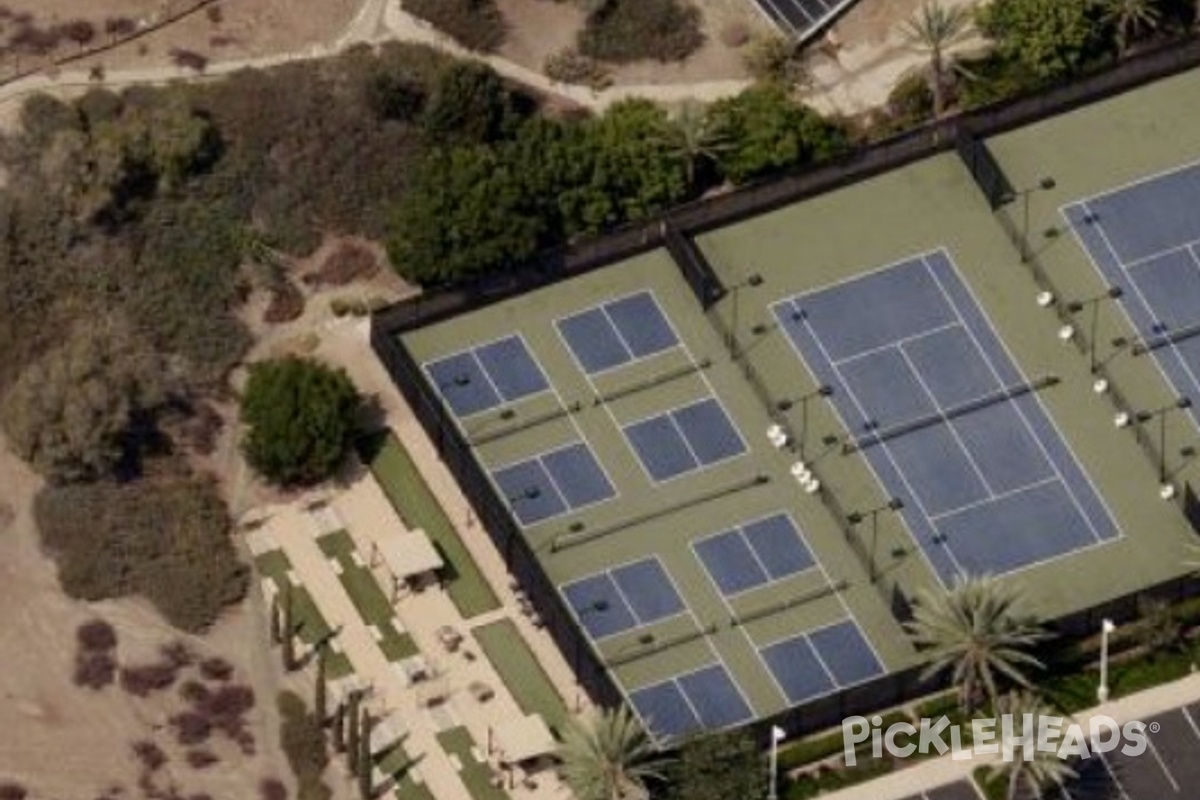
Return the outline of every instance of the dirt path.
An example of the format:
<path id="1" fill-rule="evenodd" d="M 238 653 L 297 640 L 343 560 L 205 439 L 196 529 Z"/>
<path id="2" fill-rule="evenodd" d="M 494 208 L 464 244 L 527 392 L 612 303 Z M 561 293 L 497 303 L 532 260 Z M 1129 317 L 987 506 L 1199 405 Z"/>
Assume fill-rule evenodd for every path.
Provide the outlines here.
<path id="1" fill-rule="evenodd" d="M 546 93 L 560 96 L 597 111 L 627 97 L 643 97 L 671 105 L 692 98 L 707 102 L 739 93 L 750 84 L 745 80 L 722 80 L 682 83 L 653 83 L 620 85 L 598 92 L 583 87 L 558 84 L 532 69 L 497 55 L 482 56 L 465 50 L 443 34 L 400 8 L 399 0 L 366 0 L 342 33 L 326 44 L 314 44 L 306 49 L 265 56 L 215 61 L 201 75 L 172 65 L 108 70 L 101 84 L 115 89 L 138 84 L 160 84 L 175 80 L 207 80 L 245 68 L 264 68 L 290 61 L 327 57 L 360 42 L 376 43 L 392 39 L 424 43 L 461 58 L 481 58 L 506 77 Z M 898 25 L 915 10 L 920 0 L 864 0 L 833 28 L 835 38 L 843 44 L 831 55 L 815 54 L 809 59 L 815 85 L 803 98 L 820 110 L 852 115 L 882 104 L 899 76 L 923 62 L 923 56 L 906 49 Z M 69 69 L 54 75 L 40 74 L 0 87 L 0 115 L 15 102 L 37 91 L 49 91 L 69 95 L 97 85 L 86 69 Z M 976 0 L 948 0 L 960 4 L 973 4 Z"/>

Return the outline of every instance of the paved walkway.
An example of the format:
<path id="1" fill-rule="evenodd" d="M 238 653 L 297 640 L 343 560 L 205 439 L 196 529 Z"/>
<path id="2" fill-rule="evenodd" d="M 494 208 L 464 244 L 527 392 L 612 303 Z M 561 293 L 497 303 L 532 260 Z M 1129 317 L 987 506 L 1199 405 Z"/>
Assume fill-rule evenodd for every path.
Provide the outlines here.
<path id="1" fill-rule="evenodd" d="M 995 761 L 999 756 L 981 756 L 970 760 L 956 761 L 947 756 L 933 759 L 868 782 L 822 796 L 828 800 L 899 800 L 959 781 L 969 780 L 973 770 L 981 765 Z M 1200 674 L 1194 674 L 1181 680 L 1141 692 L 1074 715 L 1074 719 L 1086 729 L 1092 716 L 1100 714 L 1107 715 L 1121 724 L 1131 721 L 1146 719 L 1200 699 Z"/>
<path id="2" fill-rule="evenodd" d="M 317 536 L 336 529 L 348 530 L 362 562 L 369 564 L 373 543 L 405 530 L 372 476 L 365 472 L 337 491 L 316 492 L 287 504 L 252 509 L 243 519 L 266 519 L 255 548 L 278 546 L 289 558 L 298 583 L 306 587 L 332 628 L 342 627 L 337 641 L 363 682 L 373 687 L 370 703 L 377 713 L 391 712 L 410 733 L 403 746 L 410 757 L 421 759 L 415 771 L 439 800 L 465 800 L 469 795 L 458 773 L 457 759 L 440 748 L 438 732 L 465 725 L 480 751 L 486 750 L 490 729 L 523 715 L 512 695 L 469 632 L 477 626 L 505 619 L 512 622 L 570 708 L 589 708 L 588 700 L 577 695 L 571 668 L 545 631 L 535 628 L 521 612 L 500 557 L 417 422 L 369 346 L 369 326 L 364 320 L 334 319 L 323 326 L 322 342 L 317 354 L 345 367 L 362 393 L 376 396 L 389 424 L 411 454 L 502 603 L 494 610 L 464 621 L 448 594 L 434 587 L 418 592 L 402 592 L 393 607 L 399 626 L 413 638 L 428 668 L 429 678 L 412 684 L 395 664 L 388 662 L 316 541 Z M 570 796 L 552 772 L 541 771 L 532 786 L 517 784 L 507 792 L 519 800 L 561 800 Z M 438 634 L 443 625 L 455 628 L 465 639 L 458 652 L 449 653 Z M 478 680 L 495 690 L 494 698 L 480 702 L 468 688 Z M 383 591 L 390 592 L 391 578 L 380 564 L 372 570 Z M 313 513 L 305 509 L 315 499 L 328 499 L 329 509 Z M 445 697 L 445 702 L 430 706 L 429 696 Z M 479 752 L 480 760 L 489 760 L 487 753 Z"/>

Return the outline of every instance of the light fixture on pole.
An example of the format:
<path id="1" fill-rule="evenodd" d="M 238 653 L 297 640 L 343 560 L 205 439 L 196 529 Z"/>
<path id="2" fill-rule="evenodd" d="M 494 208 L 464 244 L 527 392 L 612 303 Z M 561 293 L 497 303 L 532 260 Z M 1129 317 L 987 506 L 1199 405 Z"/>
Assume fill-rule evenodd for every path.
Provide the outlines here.
<path id="1" fill-rule="evenodd" d="M 1028 263 L 1031 257 L 1028 235 L 1030 220 L 1030 195 L 1037 191 L 1050 191 L 1056 187 L 1055 179 L 1047 176 L 1040 179 L 1036 185 L 1020 190 L 1018 193 L 1022 200 L 1022 224 L 1020 242 L 1022 264 Z"/>
<path id="2" fill-rule="evenodd" d="M 1184 410 L 1191 407 L 1191 399 L 1185 396 L 1177 399 L 1174 403 L 1149 411 L 1140 411 L 1133 415 L 1133 421 L 1142 424 L 1149 422 L 1156 418 L 1159 420 L 1159 481 L 1161 485 L 1166 486 L 1168 478 L 1166 460 L 1166 427 L 1167 415 L 1173 410 Z"/>
<path id="3" fill-rule="evenodd" d="M 876 563 L 876 557 L 878 533 L 878 515 L 884 511 L 898 511 L 904 508 L 903 500 L 894 497 L 886 503 L 863 512 L 852 512 L 847 517 L 847 522 L 851 525 L 858 525 L 869 518 L 871 522 L 872 533 L 871 540 L 871 548 L 868 562 L 869 580 L 873 585 L 878 579 Z"/>
<path id="4" fill-rule="evenodd" d="M 770 773 L 769 777 L 768 800 L 777 800 L 777 778 L 778 746 L 779 742 L 786 738 L 786 731 L 780 727 L 772 725 L 771 734 L 770 761 L 769 766 Z"/>
<path id="5" fill-rule="evenodd" d="M 786 412 L 798 403 L 801 407 L 801 423 L 799 441 L 799 453 L 803 458 L 808 422 L 808 402 L 815 397 L 831 397 L 834 391 L 831 386 L 823 384 L 811 391 L 792 399 L 783 399 L 777 402 L 776 407 L 780 413 Z"/>
<path id="6" fill-rule="evenodd" d="M 1088 339 L 1089 353 L 1089 369 L 1094 375 L 1098 367 L 1096 356 L 1096 351 L 1099 311 L 1100 304 L 1105 300 L 1118 299 L 1124 294 L 1120 286 L 1112 286 L 1104 293 L 1081 300 L 1068 303 L 1066 307 L 1069 312 L 1077 314 L 1088 308 L 1091 308 L 1090 335 Z"/>
<path id="7" fill-rule="evenodd" d="M 1109 696 L 1108 675 L 1108 652 L 1109 636 L 1117 629 L 1111 619 L 1105 618 L 1102 622 L 1101 632 L 1102 636 L 1101 643 L 1100 681 L 1097 691 L 1098 701 L 1102 704 L 1107 702 Z"/>
<path id="8" fill-rule="evenodd" d="M 763 282 L 762 276 L 757 273 L 753 273 L 743 280 L 729 287 L 729 293 L 731 297 L 731 322 L 726 343 L 732 358 L 736 361 L 739 356 L 737 339 L 738 329 L 739 291 L 744 288 L 760 286 Z"/>

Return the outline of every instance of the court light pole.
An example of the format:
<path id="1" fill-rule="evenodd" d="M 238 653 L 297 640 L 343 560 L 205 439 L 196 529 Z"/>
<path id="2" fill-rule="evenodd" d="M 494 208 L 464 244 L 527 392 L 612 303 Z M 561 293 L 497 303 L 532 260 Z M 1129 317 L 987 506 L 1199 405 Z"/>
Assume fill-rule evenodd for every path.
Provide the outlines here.
<path id="1" fill-rule="evenodd" d="M 731 298 L 731 324 L 727 336 L 727 347 L 734 361 L 739 357 L 737 339 L 739 300 L 740 289 L 760 286 L 763 282 L 762 276 L 757 273 L 753 273 L 743 280 L 728 287 Z"/>
<path id="2" fill-rule="evenodd" d="M 1066 307 L 1069 312 L 1077 314 L 1088 308 L 1091 310 L 1090 334 L 1088 338 L 1089 350 L 1089 369 L 1092 374 L 1096 373 L 1098 368 L 1097 355 L 1097 340 L 1099 309 L 1102 302 L 1110 299 L 1115 300 L 1123 296 L 1123 289 L 1118 286 L 1112 286 L 1105 292 L 1099 295 L 1068 303 Z"/>
<path id="3" fill-rule="evenodd" d="M 771 729 L 771 741 L 769 767 L 768 800 L 777 800 L 777 775 L 778 753 L 778 745 L 786 736 L 786 731 L 780 727 L 773 725 Z"/>
<path id="4" fill-rule="evenodd" d="M 1022 198 L 1022 222 L 1020 246 L 1021 250 L 1021 264 L 1027 264 L 1031 256 L 1028 234 L 1030 221 L 1030 195 L 1038 191 L 1049 191 L 1054 189 L 1057 185 L 1054 178 L 1047 176 L 1040 179 L 1037 184 L 1018 191 L 1018 195 Z"/>
<path id="5" fill-rule="evenodd" d="M 777 402 L 776 407 L 780 413 L 785 413 L 798 403 L 801 407 L 801 421 L 799 441 L 799 454 L 803 458 L 808 424 L 808 407 L 809 401 L 816 397 L 832 397 L 833 387 L 824 384 L 811 391 L 792 399 L 783 399 Z"/>
<path id="6" fill-rule="evenodd" d="M 1097 696 L 1099 703 L 1103 704 L 1107 702 L 1109 696 L 1108 675 L 1108 650 L 1109 636 L 1117 629 L 1111 619 L 1106 618 L 1102 620 L 1101 632 L 1102 636 L 1101 644 L 1100 680 L 1097 690 Z"/>
<path id="7" fill-rule="evenodd" d="M 867 519 L 870 519 L 872 531 L 870 555 L 868 561 L 869 579 L 872 584 L 876 583 L 878 579 L 876 559 L 878 532 L 878 516 L 885 511 L 898 511 L 904 508 L 904 503 L 900 498 L 894 497 L 884 504 L 862 512 L 852 512 L 847 517 L 847 522 L 853 526 L 858 526 Z"/>
<path id="8" fill-rule="evenodd" d="M 1174 410 L 1184 410 L 1191 407 L 1191 399 L 1185 396 L 1179 398 L 1173 403 L 1154 410 L 1137 412 L 1134 416 L 1134 420 L 1140 424 L 1145 424 L 1156 418 L 1159 420 L 1159 483 L 1165 485 L 1168 479 L 1166 461 L 1166 427 L 1168 414 Z"/>

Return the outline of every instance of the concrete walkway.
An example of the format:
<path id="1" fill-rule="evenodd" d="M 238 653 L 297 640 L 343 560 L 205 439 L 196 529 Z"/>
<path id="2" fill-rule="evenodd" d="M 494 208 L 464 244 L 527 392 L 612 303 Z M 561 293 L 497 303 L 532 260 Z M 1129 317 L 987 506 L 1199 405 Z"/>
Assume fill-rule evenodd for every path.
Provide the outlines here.
<path id="1" fill-rule="evenodd" d="M 874 780 L 822 796 L 830 800 L 899 800 L 959 781 L 969 780 L 974 769 L 997 760 L 998 756 L 981 756 L 968 760 L 955 761 L 949 755 L 932 759 Z M 1200 699 L 1200 674 L 1194 674 L 1186 678 L 1132 695 L 1074 715 L 1074 720 L 1086 730 L 1092 717 L 1101 714 L 1112 718 L 1122 725 L 1127 722 L 1146 719 Z"/>

